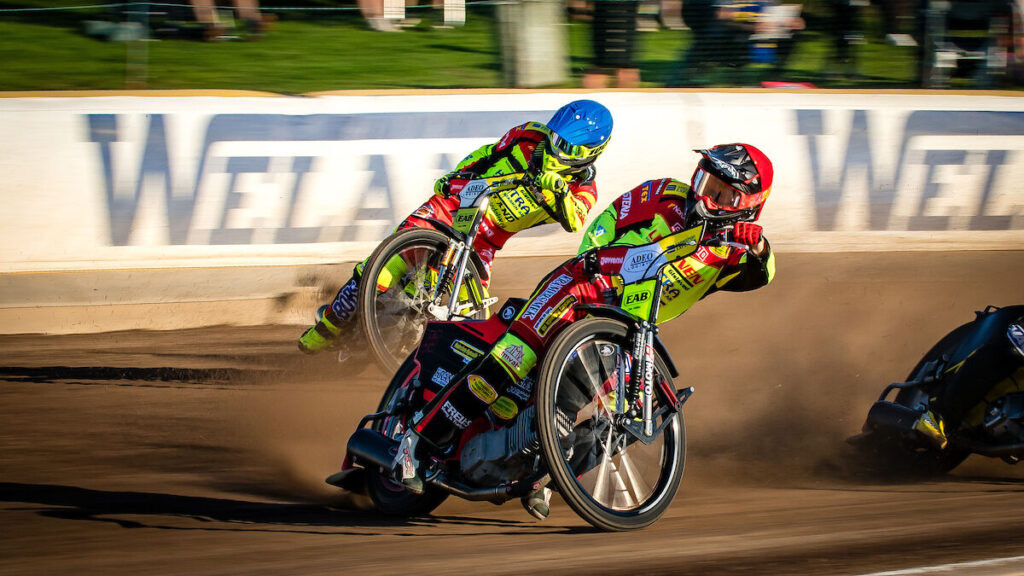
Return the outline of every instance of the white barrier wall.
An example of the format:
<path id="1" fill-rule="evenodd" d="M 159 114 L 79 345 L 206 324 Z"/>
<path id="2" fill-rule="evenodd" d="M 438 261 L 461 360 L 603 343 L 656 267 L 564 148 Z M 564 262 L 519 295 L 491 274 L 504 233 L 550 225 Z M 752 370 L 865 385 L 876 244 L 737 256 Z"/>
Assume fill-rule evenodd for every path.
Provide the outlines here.
<path id="1" fill-rule="evenodd" d="M 616 196 L 647 179 L 671 176 L 688 181 L 697 157 L 691 149 L 740 140 L 760 146 L 775 162 L 775 185 L 761 221 L 779 251 L 966 249 L 1022 249 L 1024 240 L 1024 100 L 1018 97 L 915 94 L 653 92 L 275 97 L 160 97 L 0 98 L 0 272 L 321 263 L 360 259 L 431 193 L 432 181 L 481 144 L 496 141 L 508 128 L 528 120 L 546 121 L 556 107 L 581 96 L 596 99 L 610 108 L 616 121 L 612 142 L 598 164 L 599 211 Z M 552 225 L 513 238 L 504 254 L 572 253 L 579 240 Z"/>

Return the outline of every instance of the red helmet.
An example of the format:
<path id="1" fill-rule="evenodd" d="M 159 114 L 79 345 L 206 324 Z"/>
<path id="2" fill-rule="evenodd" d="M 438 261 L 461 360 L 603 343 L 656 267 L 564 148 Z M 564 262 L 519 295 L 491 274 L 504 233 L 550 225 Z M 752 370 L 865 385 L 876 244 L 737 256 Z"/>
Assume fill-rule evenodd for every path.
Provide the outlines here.
<path id="1" fill-rule="evenodd" d="M 697 199 L 696 210 L 700 216 L 710 219 L 731 219 L 752 221 L 758 218 L 764 203 L 770 194 L 773 177 L 773 167 L 766 155 L 757 148 L 748 144 L 735 143 L 715 146 L 709 149 L 694 150 L 703 155 L 691 179 L 691 186 Z"/>

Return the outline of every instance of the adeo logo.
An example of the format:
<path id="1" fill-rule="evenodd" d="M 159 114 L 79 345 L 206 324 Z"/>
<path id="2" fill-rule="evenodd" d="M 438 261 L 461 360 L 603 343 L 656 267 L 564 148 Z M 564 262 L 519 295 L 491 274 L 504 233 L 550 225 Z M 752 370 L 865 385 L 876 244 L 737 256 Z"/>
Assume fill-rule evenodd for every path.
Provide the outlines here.
<path id="1" fill-rule="evenodd" d="M 624 267 L 627 272 L 636 272 L 647 268 L 655 259 L 655 253 L 651 250 L 645 250 L 645 251 L 629 255 L 626 260 Z"/>

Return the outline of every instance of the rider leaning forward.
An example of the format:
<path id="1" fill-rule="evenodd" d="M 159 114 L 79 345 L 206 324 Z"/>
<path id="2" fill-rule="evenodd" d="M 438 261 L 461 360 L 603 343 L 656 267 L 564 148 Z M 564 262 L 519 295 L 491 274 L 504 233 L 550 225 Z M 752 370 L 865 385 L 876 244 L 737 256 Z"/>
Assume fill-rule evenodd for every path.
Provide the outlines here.
<path id="1" fill-rule="evenodd" d="M 545 350 L 561 328 L 582 316 L 573 306 L 583 303 L 621 304 L 621 289 L 615 290 L 613 275 L 620 270 L 627 247 L 645 244 L 706 222 L 704 240 L 727 233 L 732 241 L 749 246 L 749 250 L 731 246 L 703 246 L 693 254 L 670 265 L 663 273 L 662 302 L 657 320 L 660 324 L 681 314 L 699 300 L 716 291 L 748 291 L 767 285 L 774 276 L 774 256 L 756 221 L 771 190 L 773 171 L 771 162 L 760 150 L 748 144 L 726 144 L 703 150 L 689 186 L 672 178 L 647 181 L 619 197 L 590 224 L 577 256 L 557 268 L 542 281 L 495 345 L 483 356 L 467 365 L 420 413 L 401 440 L 394 465 L 396 477 L 413 493 L 424 490 L 419 461 L 428 454 L 444 455 L 465 425 L 489 409 L 498 420 L 511 420 L 526 404 L 534 391 L 522 389 L 530 383 L 523 378 L 540 362 Z M 527 511 L 541 519 L 547 516 L 550 491 L 546 488 L 522 499 Z"/>
<path id="2" fill-rule="evenodd" d="M 546 124 L 531 122 L 512 128 L 498 142 L 481 147 L 459 163 L 454 171 L 435 181 L 434 195 L 402 222 L 397 229 L 416 227 L 435 228 L 429 218 L 451 225 L 461 200 L 450 192 L 450 180 L 488 177 L 526 173 L 541 190 L 537 197 L 520 187 L 498 193 L 492 199 L 473 247 L 484 263 L 482 283 L 489 283 L 491 261 L 497 252 L 514 233 L 543 224 L 557 222 L 568 232 L 580 230 L 597 197 L 594 162 L 605 148 L 611 136 L 613 122 L 611 114 L 603 105 L 591 100 L 577 100 L 557 110 Z M 310 354 L 331 348 L 354 324 L 358 288 L 364 265 L 364 261 L 357 265 L 350 280 L 342 286 L 332 302 L 319 308 L 315 325 L 304 332 L 298 342 L 299 349 Z"/>

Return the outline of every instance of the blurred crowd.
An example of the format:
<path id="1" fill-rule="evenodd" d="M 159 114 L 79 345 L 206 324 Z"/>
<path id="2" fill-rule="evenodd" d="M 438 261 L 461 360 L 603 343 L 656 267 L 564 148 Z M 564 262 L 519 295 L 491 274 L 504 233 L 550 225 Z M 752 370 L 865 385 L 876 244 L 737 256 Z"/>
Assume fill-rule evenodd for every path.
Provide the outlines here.
<path id="1" fill-rule="evenodd" d="M 688 37 L 664 84 L 670 86 L 787 84 L 787 67 L 804 34 L 811 29 L 831 35 L 826 77 L 849 78 L 858 74 L 858 47 L 869 41 L 880 41 L 913 52 L 919 86 L 947 87 L 955 76 L 966 78 L 976 87 L 988 87 L 1015 76 L 1019 60 L 1024 61 L 1024 39 L 1020 0 L 731 0 L 533 0 L 563 4 L 567 18 L 590 22 L 593 59 L 583 76 L 584 88 L 639 86 L 641 79 L 637 63 L 638 43 L 643 32 L 664 29 L 678 31 Z M 453 28 L 465 23 L 466 0 L 349 0 L 363 16 L 369 29 L 392 33 L 421 24 L 421 19 L 410 16 L 430 14 L 430 24 L 436 28 Z M 276 18 L 260 8 L 258 0 L 189 0 L 194 21 L 201 25 L 204 38 L 212 41 L 235 37 L 258 38 L 270 31 Z M 882 26 L 868 26 L 869 15 Z M 471 3 L 487 4 L 489 0 L 467 0 Z"/>

